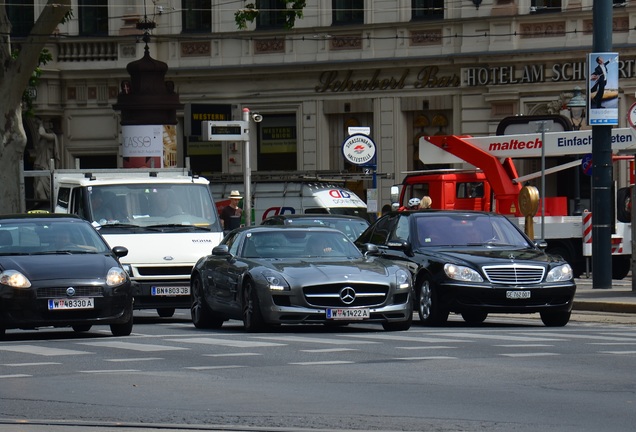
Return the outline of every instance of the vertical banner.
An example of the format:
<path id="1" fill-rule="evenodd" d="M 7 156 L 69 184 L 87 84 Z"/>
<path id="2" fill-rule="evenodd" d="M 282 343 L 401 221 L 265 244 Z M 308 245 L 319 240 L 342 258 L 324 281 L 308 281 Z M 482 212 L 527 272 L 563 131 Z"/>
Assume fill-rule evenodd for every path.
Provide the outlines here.
<path id="1" fill-rule="evenodd" d="M 163 167 L 164 140 L 164 125 L 124 125 L 122 128 L 122 148 L 123 164 L 124 168 L 159 168 Z"/>
<path id="2" fill-rule="evenodd" d="M 588 53 L 588 125 L 618 125 L 618 72 L 619 68 L 618 59 L 618 53 L 614 52 L 607 52 L 603 53 Z"/>

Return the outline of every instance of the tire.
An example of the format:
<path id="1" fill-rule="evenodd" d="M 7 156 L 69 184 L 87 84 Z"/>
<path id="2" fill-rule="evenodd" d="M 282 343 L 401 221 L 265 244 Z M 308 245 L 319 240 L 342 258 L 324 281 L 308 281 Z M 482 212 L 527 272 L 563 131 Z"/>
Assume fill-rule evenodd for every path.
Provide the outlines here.
<path id="1" fill-rule="evenodd" d="M 424 280 L 423 282 L 417 291 L 417 310 L 421 324 L 431 326 L 439 326 L 444 324 L 447 322 L 449 311 L 442 308 L 443 307 L 439 304 L 437 291 L 431 284 L 429 280 Z"/>
<path id="2" fill-rule="evenodd" d="M 74 331 L 79 333 L 83 332 L 87 332 L 91 329 L 92 325 L 73 325 L 72 328 Z"/>
<path id="3" fill-rule="evenodd" d="M 566 312 L 560 311 L 558 312 L 548 311 L 546 312 L 541 312 L 540 315 L 541 319 L 545 326 L 552 327 L 561 327 L 566 325 L 569 321 L 572 312 Z"/>
<path id="4" fill-rule="evenodd" d="M 255 289 L 252 281 L 249 280 L 244 283 L 243 298 L 243 321 L 245 330 L 249 332 L 261 332 L 265 330 L 267 326 L 266 325 L 260 308 L 260 304 L 257 293 Z"/>
<path id="5" fill-rule="evenodd" d="M 2 327 L 0 327 L 0 339 L 1 341 L 4 337 L 6 332 L 6 329 Z"/>
<path id="6" fill-rule="evenodd" d="M 115 336 L 119 337 L 128 336 L 131 334 L 133 326 L 133 315 L 131 311 L 129 320 L 127 322 L 119 324 L 110 324 L 111 333 Z"/>
<path id="7" fill-rule="evenodd" d="M 166 318 L 169 318 L 173 316 L 175 312 L 175 308 L 159 308 L 158 307 L 157 312 L 160 317 Z"/>
<path id="8" fill-rule="evenodd" d="M 488 312 L 480 311 L 466 311 L 461 313 L 461 315 L 465 322 L 469 324 L 480 324 L 484 322 L 488 316 Z"/>
<path id="9" fill-rule="evenodd" d="M 200 329 L 221 328 L 224 321 L 224 319 L 217 317 L 205 301 L 203 285 L 200 275 L 197 275 L 193 280 L 192 284 L 191 303 L 191 309 L 190 307 L 192 321 L 195 327 Z"/>
<path id="10" fill-rule="evenodd" d="M 612 279 L 617 280 L 622 280 L 627 276 L 631 269 L 631 263 L 630 256 L 624 255 L 617 256 L 612 256 Z"/>

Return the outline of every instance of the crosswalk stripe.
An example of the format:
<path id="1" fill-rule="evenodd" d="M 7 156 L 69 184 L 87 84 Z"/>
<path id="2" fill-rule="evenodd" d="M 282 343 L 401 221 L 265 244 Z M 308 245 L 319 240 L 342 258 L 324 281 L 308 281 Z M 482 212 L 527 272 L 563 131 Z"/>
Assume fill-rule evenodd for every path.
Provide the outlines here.
<path id="1" fill-rule="evenodd" d="M 566 335 L 551 334 L 547 337 L 537 336 L 520 336 L 508 335 L 488 334 L 459 332 L 448 333 L 439 333 L 439 335 L 449 337 L 454 337 L 472 339 L 484 339 L 501 340 L 514 341 L 537 342 L 552 342 L 563 341 Z"/>
<path id="2" fill-rule="evenodd" d="M 168 351 L 183 350 L 187 350 L 190 348 L 179 347 L 164 345 L 160 345 L 124 342 L 115 340 L 111 341 L 89 342 L 83 342 L 79 344 L 100 347 L 104 347 L 115 348 L 145 352 Z"/>
<path id="3" fill-rule="evenodd" d="M 55 362 L 35 362 L 33 363 L 22 363 L 6 364 L 2 364 L 2 366 L 13 367 L 25 367 L 38 366 L 59 365 L 63 363 Z"/>
<path id="4" fill-rule="evenodd" d="M 394 333 L 388 334 L 363 334 L 357 335 L 351 334 L 341 335 L 342 337 L 353 338 L 359 338 L 380 340 L 403 341 L 411 342 L 416 343 L 446 343 L 453 342 L 451 343 L 473 342 L 468 340 L 454 339 L 449 339 L 434 337 L 406 336 L 402 335 L 398 335 Z"/>
<path id="5" fill-rule="evenodd" d="M 15 374 L 11 375 L 0 375 L 0 379 L 11 378 L 17 378 L 32 377 L 32 375 L 24 374 Z"/>
<path id="6" fill-rule="evenodd" d="M 537 353 L 516 353 L 500 354 L 501 356 L 512 357 L 531 357 L 550 356 L 557 356 L 561 354 L 555 353 L 551 353 L 539 352 Z"/>
<path id="7" fill-rule="evenodd" d="M 316 361 L 314 362 L 291 362 L 287 364 L 292 365 L 299 365 L 303 366 L 320 365 L 332 365 L 347 364 L 351 364 L 355 362 L 349 361 Z"/>
<path id="8" fill-rule="evenodd" d="M 72 350 L 55 348 L 32 345 L 9 345 L 7 346 L 0 346 L 0 350 L 28 354 L 32 354 L 46 356 L 59 356 L 74 355 L 93 354 L 89 352 Z"/>
<path id="9" fill-rule="evenodd" d="M 370 344 L 378 342 L 363 341 L 341 340 L 337 339 L 327 338 L 291 336 L 259 336 L 258 339 L 271 340 L 278 340 L 294 342 L 306 342 L 320 344 L 339 345 L 362 344 Z"/>
<path id="10" fill-rule="evenodd" d="M 269 347 L 284 346 L 287 344 L 242 340 L 236 340 L 215 338 L 203 337 L 196 337 L 194 338 L 172 339 L 166 339 L 166 341 L 185 343 L 216 345 L 242 348 L 263 347 Z"/>

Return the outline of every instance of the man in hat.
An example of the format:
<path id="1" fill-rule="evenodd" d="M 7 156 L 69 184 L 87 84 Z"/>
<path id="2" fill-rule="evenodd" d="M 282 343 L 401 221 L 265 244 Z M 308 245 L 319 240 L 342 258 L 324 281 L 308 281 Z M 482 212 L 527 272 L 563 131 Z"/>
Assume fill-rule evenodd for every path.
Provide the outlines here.
<path id="1" fill-rule="evenodd" d="M 220 217 L 222 225 L 224 230 L 229 230 L 238 227 L 240 224 L 240 217 L 242 214 L 242 209 L 238 207 L 239 202 L 242 198 L 242 197 L 238 190 L 232 190 L 229 196 L 230 202 L 227 206 L 222 209 Z M 232 224 L 232 218 L 238 216 L 239 225 L 234 226 Z"/>

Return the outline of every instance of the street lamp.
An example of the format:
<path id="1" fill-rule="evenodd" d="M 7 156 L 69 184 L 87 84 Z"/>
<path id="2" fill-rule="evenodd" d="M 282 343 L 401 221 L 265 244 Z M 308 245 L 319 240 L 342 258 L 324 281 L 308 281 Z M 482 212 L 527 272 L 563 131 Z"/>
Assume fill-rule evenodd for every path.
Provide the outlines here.
<path id="1" fill-rule="evenodd" d="M 581 87 L 576 86 L 573 92 L 573 96 L 570 100 L 567 105 L 574 130 L 580 130 L 585 116 L 585 111 L 587 104 L 586 98 L 581 95 Z M 578 167 L 575 171 L 574 182 L 574 208 L 573 215 L 582 215 L 580 193 L 580 171 Z"/>
<path id="2" fill-rule="evenodd" d="M 587 102 L 584 96 L 582 96 L 580 87 L 576 86 L 573 91 L 573 96 L 570 100 L 567 105 L 570 115 L 574 130 L 580 130 L 583 121 L 585 117 Z"/>

